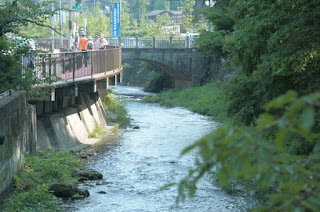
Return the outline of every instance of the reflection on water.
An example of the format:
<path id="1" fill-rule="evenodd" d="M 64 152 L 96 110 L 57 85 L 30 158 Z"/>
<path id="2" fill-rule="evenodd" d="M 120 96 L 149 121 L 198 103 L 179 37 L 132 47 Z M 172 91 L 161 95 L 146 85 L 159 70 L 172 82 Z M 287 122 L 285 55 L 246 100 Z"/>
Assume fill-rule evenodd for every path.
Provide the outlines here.
<path id="1" fill-rule="evenodd" d="M 246 198 L 230 196 L 209 183 L 208 179 L 204 179 L 199 183 L 196 195 L 193 199 L 187 199 L 183 205 L 176 206 L 175 201 L 177 194 L 176 186 L 160 192 L 159 188 L 168 183 L 177 182 L 185 176 L 194 163 L 195 153 L 180 157 L 181 150 L 210 132 L 217 127 L 217 123 L 207 117 L 193 113 L 185 109 L 179 108 L 165 108 L 155 104 L 151 104 L 136 100 L 141 99 L 141 95 L 149 95 L 143 92 L 139 87 L 119 86 L 116 89 L 119 96 L 123 98 L 131 97 L 131 101 L 126 101 L 125 106 L 131 119 L 131 124 L 140 128 L 138 129 L 128 128 L 122 131 L 121 141 L 117 144 L 107 146 L 105 151 L 95 160 L 89 162 L 89 167 L 103 173 L 106 183 L 95 185 L 89 185 L 83 186 L 90 191 L 90 197 L 72 204 L 70 211 L 97 212 L 112 211 L 118 212 L 174 211 L 245 211 L 253 205 L 255 201 Z M 97 193 L 104 190 L 105 194 Z"/>

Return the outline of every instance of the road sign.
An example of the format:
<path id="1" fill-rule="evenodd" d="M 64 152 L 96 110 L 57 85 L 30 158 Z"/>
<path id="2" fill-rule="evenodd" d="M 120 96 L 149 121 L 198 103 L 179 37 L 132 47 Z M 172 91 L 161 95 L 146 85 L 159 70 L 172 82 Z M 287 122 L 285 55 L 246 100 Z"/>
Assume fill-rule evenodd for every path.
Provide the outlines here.
<path id="1" fill-rule="evenodd" d="M 111 37 L 119 37 L 120 35 L 120 3 L 112 3 L 110 7 L 110 33 Z"/>

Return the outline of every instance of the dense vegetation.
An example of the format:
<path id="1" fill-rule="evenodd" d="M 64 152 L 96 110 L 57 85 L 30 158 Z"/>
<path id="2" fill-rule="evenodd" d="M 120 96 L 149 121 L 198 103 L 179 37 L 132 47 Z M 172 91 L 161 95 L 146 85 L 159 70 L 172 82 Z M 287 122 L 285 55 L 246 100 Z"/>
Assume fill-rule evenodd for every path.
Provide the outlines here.
<path id="1" fill-rule="evenodd" d="M 26 211 L 46 211 L 51 212 L 64 211 L 62 207 L 62 201 L 48 192 L 48 184 L 57 183 L 76 183 L 77 179 L 73 177 L 77 170 L 81 169 L 85 165 L 78 159 L 80 158 L 65 150 L 61 149 L 55 151 L 51 150 L 43 152 L 39 152 L 37 156 L 28 155 L 25 162 L 25 167 L 22 173 L 15 177 L 15 192 L 9 199 L 5 200 L 1 211 L 7 212 Z"/>
<path id="2" fill-rule="evenodd" d="M 228 94 L 231 101 L 228 112 L 230 116 L 235 116 L 239 124 L 240 123 L 250 124 L 262 111 L 262 106 L 273 98 L 291 89 L 297 91 L 299 95 L 306 94 L 319 90 L 320 81 L 319 70 L 319 47 L 320 36 L 319 23 L 315 21 L 320 17 L 320 2 L 315 0 L 307 1 L 293 1 L 289 0 L 283 1 L 252 1 L 248 0 L 241 2 L 230 0 L 218 0 L 212 8 L 208 8 L 204 11 L 204 15 L 211 21 L 214 26 L 214 31 L 210 32 L 203 32 L 197 43 L 201 51 L 208 57 L 223 57 L 228 59 L 233 65 L 241 68 L 241 72 L 237 76 L 233 78 Z M 246 108 L 246 112 L 242 111 Z"/>
<path id="3" fill-rule="evenodd" d="M 198 112 L 222 118 L 228 117 L 235 127 L 223 127 L 199 141 L 184 151 L 183 155 L 194 148 L 200 149 L 196 167 L 178 184 L 181 200 L 187 195 L 193 196 L 196 190 L 196 183 L 206 173 L 217 175 L 220 184 L 227 187 L 235 183 L 244 183 L 250 194 L 260 194 L 264 204 L 257 211 L 320 211 L 320 185 L 319 135 L 320 101 L 319 87 L 320 83 L 320 53 L 320 0 L 314 0 L 267 0 L 256 1 L 252 0 L 216 0 L 214 6 L 206 9 L 203 14 L 213 25 L 212 31 L 203 31 L 197 44 L 201 52 L 209 59 L 224 59 L 235 68 L 239 70 L 227 84 L 223 85 L 223 90 L 219 94 L 222 84 L 210 84 L 203 88 L 196 88 L 196 95 L 183 90 L 183 99 L 190 103 L 188 107 Z M 25 88 L 31 85 L 34 79 L 31 72 L 17 72 L 22 68 L 17 65 L 19 52 L 11 54 L 9 46 L 4 35 L 8 32 L 30 32 L 33 27 L 25 28 L 30 22 L 43 26 L 50 12 L 45 11 L 46 5 L 27 0 L 19 1 L 5 1 L 0 8 L 1 17 L 0 22 L 0 92 L 12 88 Z M 139 0 L 133 1 L 123 0 L 123 19 L 122 36 L 146 36 L 161 35 L 159 29 L 169 22 L 167 15 L 154 22 L 144 19 L 147 11 L 169 5 L 155 1 Z M 80 18 L 88 18 L 88 34 L 104 33 L 108 35 L 108 19 L 101 15 L 98 4 L 94 14 L 84 9 Z M 24 178 L 23 188 L 30 188 L 28 196 L 18 193 L 15 202 L 29 197 L 36 201 L 38 194 L 34 194 L 32 189 L 42 192 L 46 200 L 46 190 Z M 187 25 L 195 22 L 190 16 L 194 1 L 184 1 L 180 6 L 183 10 Z M 166 99 L 171 98 L 170 103 L 178 104 L 183 101 L 174 98 L 171 91 Z M 53 198 L 48 204 L 56 205 L 58 200 Z M 37 35 L 47 37 L 48 33 L 44 32 Z M 22 10 L 20 6 L 28 6 L 29 10 Z M 101 23 L 106 26 L 102 30 Z M 208 90 L 213 92 L 208 94 Z M 9 201 L 8 206 L 12 205 Z"/>
<path id="4" fill-rule="evenodd" d="M 227 111 L 225 106 L 228 105 L 225 90 L 225 85 L 222 83 L 216 82 L 218 83 L 209 83 L 203 86 L 192 88 L 186 89 L 181 91 L 173 90 L 169 90 L 158 95 L 151 97 L 146 97 L 145 99 L 150 102 L 160 102 L 162 105 L 170 107 L 177 106 L 184 107 L 194 112 L 206 115 L 215 117 L 215 119 L 226 122 L 227 118 Z"/>
<path id="5" fill-rule="evenodd" d="M 8 43 L 8 33 L 19 33 L 19 29 L 24 26 L 26 26 L 31 23 L 40 26 L 45 27 L 46 19 L 54 13 L 45 9 L 48 3 L 35 3 L 30 0 L 26 0 L 20 1 L 16 0 L 12 1 L 7 0 L 0 3 L 0 13 L 1 17 L 0 20 L 0 93 L 12 89 L 28 90 L 28 97 L 33 98 L 37 98 L 39 89 L 34 89 L 31 93 L 31 86 L 37 83 L 37 79 L 34 72 L 30 68 L 21 66 L 20 57 L 22 55 L 30 56 L 31 52 L 30 52 L 26 41 L 14 42 Z M 43 76 L 49 83 L 52 79 L 47 76 Z"/>
<path id="6" fill-rule="evenodd" d="M 112 89 L 108 89 L 108 94 L 105 98 L 103 102 L 103 105 L 106 110 L 107 110 L 107 115 L 109 110 L 110 111 L 115 114 L 115 117 L 109 116 L 108 115 L 108 120 L 112 122 L 114 122 L 119 126 L 125 126 L 130 124 L 130 120 L 127 115 L 127 111 L 126 111 L 122 102 L 126 100 L 117 99 Z"/>
<path id="7" fill-rule="evenodd" d="M 154 10 L 176 10 L 179 8 L 183 13 L 182 31 L 187 32 L 191 32 L 206 28 L 206 22 L 194 13 L 195 0 L 162 1 L 148 0 L 121 0 L 121 36 L 138 36 L 142 37 L 161 36 L 168 36 L 168 34 L 160 29 L 164 26 L 172 25 L 170 17 L 167 13 L 157 17 L 156 21 L 147 18 L 147 13 L 148 13 Z M 73 22 L 78 22 L 78 28 L 84 28 L 84 24 L 83 20 L 87 19 L 87 25 L 86 29 L 87 35 L 91 35 L 91 36 L 103 34 L 109 37 L 110 27 L 109 12 L 105 8 L 111 4 L 109 3 L 120 1 L 104 0 L 82 0 L 83 9 L 76 9 L 72 18 Z M 48 28 L 44 28 L 31 23 L 22 27 L 19 32 L 22 36 L 36 38 L 34 37 L 47 38 L 51 37 L 51 30 Z M 65 39 L 67 39 L 68 29 L 68 22 L 64 21 L 62 28 L 62 33 Z M 67 8 L 69 7 L 68 1 L 62 0 L 62 7 L 64 12 L 67 12 Z M 57 32 L 59 28 L 59 22 L 57 18 L 55 20 L 54 27 Z M 58 6 L 57 2 L 54 2 L 54 7 L 58 11 Z M 45 23 L 50 26 L 50 20 L 46 20 Z M 56 32 L 54 37 L 59 37 Z M 48 6 L 47 9 L 51 9 Z M 175 36 L 179 35 L 171 34 Z M 74 7 L 75 4 L 71 5 Z"/>
<path id="8" fill-rule="evenodd" d="M 188 195 L 193 196 L 196 191 L 196 183 L 205 174 L 211 174 L 217 176 L 219 182 L 223 187 L 228 188 L 235 184 L 242 184 L 249 195 L 261 198 L 262 204 L 256 211 L 320 211 L 319 201 L 320 195 L 319 173 L 320 165 L 319 150 L 320 128 L 319 95 L 320 78 L 319 74 L 320 60 L 319 54 L 320 46 L 320 23 L 315 20 L 320 19 L 320 2 L 315 0 L 301 1 L 254 1 L 216 0 L 214 6 L 205 10 L 204 14 L 211 22 L 213 26 L 213 31 L 202 32 L 197 44 L 200 49 L 208 59 L 215 58 L 222 58 L 239 70 L 228 83 L 224 84 L 222 89 L 225 109 L 222 109 L 234 126 L 224 126 L 214 132 L 183 151 L 182 155 L 195 148 L 199 148 L 199 156 L 196 163 L 196 167 L 178 184 L 181 201 Z M 210 109 L 201 110 L 199 105 L 211 103 L 213 108 L 220 108 L 221 101 L 210 101 L 211 96 L 215 97 L 217 92 L 208 87 L 207 91 L 202 92 L 200 88 L 198 97 L 189 91 L 182 91 L 182 95 L 188 104 L 178 102 L 175 97 L 176 93 L 172 92 L 156 98 L 180 105 L 188 105 L 189 109 L 199 101 L 195 110 L 207 114 Z M 206 92 L 207 98 L 201 99 L 202 94 Z"/>

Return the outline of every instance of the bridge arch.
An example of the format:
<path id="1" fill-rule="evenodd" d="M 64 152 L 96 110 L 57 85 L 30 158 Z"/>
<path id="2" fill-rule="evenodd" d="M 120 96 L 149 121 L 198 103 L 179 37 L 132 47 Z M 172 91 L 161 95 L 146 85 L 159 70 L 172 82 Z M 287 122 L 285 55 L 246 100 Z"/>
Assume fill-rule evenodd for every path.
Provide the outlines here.
<path id="1" fill-rule="evenodd" d="M 140 60 L 156 66 L 164 71 L 170 75 L 173 79 L 173 87 L 179 89 L 199 85 L 201 75 L 203 68 L 204 63 L 204 59 L 202 55 L 195 49 L 174 49 L 172 48 L 168 49 L 146 48 L 122 48 L 122 60 L 124 61 L 130 59 Z"/>

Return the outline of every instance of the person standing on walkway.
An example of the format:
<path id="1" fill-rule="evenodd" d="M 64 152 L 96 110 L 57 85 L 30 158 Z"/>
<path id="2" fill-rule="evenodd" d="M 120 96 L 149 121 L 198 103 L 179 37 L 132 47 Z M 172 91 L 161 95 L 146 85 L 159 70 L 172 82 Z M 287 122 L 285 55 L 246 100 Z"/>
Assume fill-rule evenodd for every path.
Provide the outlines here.
<path id="1" fill-rule="evenodd" d="M 94 48 L 94 43 L 91 36 L 89 36 L 87 42 L 87 50 L 93 50 Z"/>
<path id="2" fill-rule="evenodd" d="M 85 36 L 85 34 L 83 34 L 82 37 L 79 42 L 79 51 L 86 51 L 87 49 L 87 40 Z"/>
<path id="3" fill-rule="evenodd" d="M 102 50 L 100 49 L 105 49 L 108 44 L 107 40 L 105 39 L 103 34 L 100 35 L 99 49 Z"/>
<path id="4" fill-rule="evenodd" d="M 99 45 L 100 41 L 99 40 L 99 36 L 95 36 L 94 45 L 94 51 L 100 50 L 99 49 Z"/>
<path id="5" fill-rule="evenodd" d="M 79 42 L 79 51 L 87 51 L 87 40 L 84 33 L 83 35 L 82 33 L 82 37 Z M 88 60 L 87 52 L 83 52 L 83 54 L 81 54 L 81 58 L 84 57 L 84 64 L 86 68 L 87 66 L 87 61 L 88 63 L 87 59 Z M 81 60 L 82 62 L 82 59 Z"/>

